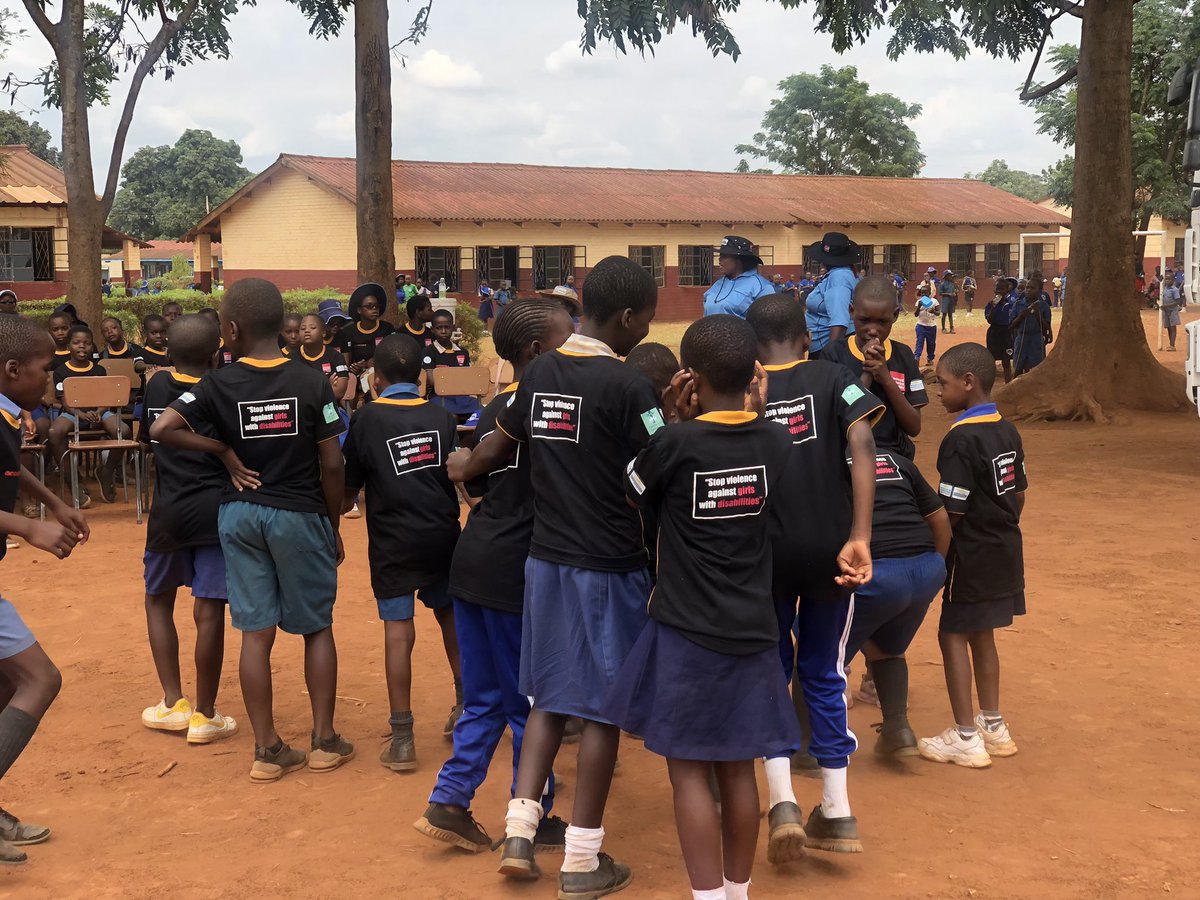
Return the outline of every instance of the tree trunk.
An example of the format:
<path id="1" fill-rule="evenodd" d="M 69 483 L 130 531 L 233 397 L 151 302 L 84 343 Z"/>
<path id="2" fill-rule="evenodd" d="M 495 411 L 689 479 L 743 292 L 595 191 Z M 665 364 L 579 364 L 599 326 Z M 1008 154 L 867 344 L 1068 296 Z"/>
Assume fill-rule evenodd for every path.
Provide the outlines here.
<path id="1" fill-rule="evenodd" d="M 63 20 L 57 25 L 58 37 L 55 50 L 62 80 L 62 130 L 64 173 L 68 198 L 68 235 L 69 291 L 67 299 L 75 305 L 80 318 L 97 328 L 103 315 L 99 273 L 104 215 L 95 191 L 91 152 L 85 83 L 84 34 L 84 0 L 69 0 Z"/>
<path id="2" fill-rule="evenodd" d="M 1185 408 L 1184 379 L 1161 366 L 1151 354 L 1139 313 L 1140 306 L 1130 289 L 1133 279 L 1131 135 L 1130 121 L 1132 26 L 1132 0 L 1090 0 L 1084 5 L 1077 91 L 1076 155 L 1069 297 L 1053 350 L 1043 364 L 997 392 L 996 400 L 1007 415 L 1032 419 L 1069 419 L 1110 422 L 1118 409 L 1169 411 Z"/>
<path id="3" fill-rule="evenodd" d="M 387 0 L 358 0 L 354 5 L 355 26 L 356 148 L 358 198 L 357 203 L 357 262 L 360 281 L 380 283 L 393 296 L 395 271 L 392 175 L 392 115 Z M 387 318 L 395 322 L 396 303 L 390 302 L 387 311 Z"/>

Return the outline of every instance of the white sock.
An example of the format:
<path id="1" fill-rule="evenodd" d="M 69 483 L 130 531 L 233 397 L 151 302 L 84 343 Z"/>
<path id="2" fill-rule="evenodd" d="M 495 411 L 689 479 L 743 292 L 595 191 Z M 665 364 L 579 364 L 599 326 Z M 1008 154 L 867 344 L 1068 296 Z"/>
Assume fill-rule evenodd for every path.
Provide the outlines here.
<path id="1" fill-rule="evenodd" d="M 850 816 L 851 812 L 847 787 L 847 768 L 830 769 L 822 767 L 821 772 L 823 783 L 822 803 L 821 808 L 826 818 L 837 818 Z"/>
<path id="2" fill-rule="evenodd" d="M 748 900 L 748 890 L 751 882 L 739 883 L 732 882 L 725 878 L 724 881 L 724 894 L 725 900 Z"/>
<path id="3" fill-rule="evenodd" d="M 564 859 L 561 872 L 588 872 L 595 871 L 599 864 L 598 855 L 602 845 L 604 834 L 603 827 L 590 829 L 569 825 L 566 830 Z"/>
<path id="4" fill-rule="evenodd" d="M 693 900 L 726 900 L 726 892 L 724 887 L 714 888 L 716 889 L 702 890 L 692 889 L 692 894 Z"/>
<path id="5" fill-rule="evenodd" d="M 786 757 L 763 759 L 769 790 L 769 809 L 774 807 L 779 803 L 787 801 L 796 802 L 791 779 L 790 759 Z"/>
<path id="6" fill-rule="evenodd" d="M 543 814 L 543 808 L 539 802 L 522 798 L 510 799 L 506 816 L 506 838 L 523 838 L 533 841 L 538 825 Z"/>

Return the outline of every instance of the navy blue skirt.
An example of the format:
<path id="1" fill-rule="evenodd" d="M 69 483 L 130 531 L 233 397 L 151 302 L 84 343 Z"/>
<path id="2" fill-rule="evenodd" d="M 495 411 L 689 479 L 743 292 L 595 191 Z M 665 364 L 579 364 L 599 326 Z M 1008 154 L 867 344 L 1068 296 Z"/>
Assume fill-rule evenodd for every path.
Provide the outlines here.
<path id="1" fill-rule="evenodd" d="M 651 619 L 639 636 L 602 706 L 602 715 L 628 732 L 640 735 L 649 750 L 667 758 L 717 762 L 792 755 L 801 745 L 801 735 L 775 647 L 750 655 L 730 655 L 703 648 L 673 629 Z"/>

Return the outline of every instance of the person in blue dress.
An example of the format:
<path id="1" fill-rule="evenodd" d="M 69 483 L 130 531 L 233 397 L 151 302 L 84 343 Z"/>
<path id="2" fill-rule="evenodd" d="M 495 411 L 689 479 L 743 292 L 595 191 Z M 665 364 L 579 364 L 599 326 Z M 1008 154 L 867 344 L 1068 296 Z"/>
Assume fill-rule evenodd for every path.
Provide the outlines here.
<path id="1" fill-rule="evenodd" d="M 730 235 L 725 237 L 718 249 L 721 276 L 704 294 L 704 315 L 729 314 L 744 319 L 747 311 L 756 298 L 776 294 L 776 289 L 771 280 L 759 274 L 757 270 L 763 263 L 749 240 L 743 237 Z"/>
<path id="2" fill-rule="evenodd" d="M 806 317 L 811 339 L 809 358 L 816 359 L 827 345 L 854 332 L 850 309 L 854 289 L 858 280 L 854 267 L 860 256 L 859 246 L 842 233 L 832 232 L 824 235 L 823 240 L 808 247 L 808 257 L 825 266 L 828 271 L 809 294 L 806 301 Z"/>

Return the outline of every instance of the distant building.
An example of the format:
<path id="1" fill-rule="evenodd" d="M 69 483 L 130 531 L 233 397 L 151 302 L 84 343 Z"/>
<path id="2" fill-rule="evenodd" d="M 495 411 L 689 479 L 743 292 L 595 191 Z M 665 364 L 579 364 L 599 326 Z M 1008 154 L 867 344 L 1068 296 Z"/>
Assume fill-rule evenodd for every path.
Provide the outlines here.
<path id="1" fill-rule="evenodd" d="M 1015 273 L 1019 233 L 1052 231 L 1070 223 L 1065 216 L 975 180 L 762 175 L 727 173 L 397 161 L 393 163 L 397 271 L 432 281 L 443 275 L 452 290 L 473 296 L 480 279 L 511 280 L 521 292 L 557 285 L 573 274 L 586 293 L 586 272 L 601 258 L 615 254 L 636 259 L 652 273 L 659 286 L 659 317 L 686 320 L 701 314 L 703 292 L 717 275 L 714 249 L 725 234 L 742 234 L 757 243 L 764 274 L 800 275 L 806 269 L 805 248 L 828 231 L 844 231 L 862 246 L 864 268 L 879 273 L 901 272 L 908 279 L 928 268 Z M 221 241 L 226 285 L 251 276 L 270 278 L 282 288 L 352 288 L 356 283 L 355 160 L 285 154 L 197 224 L 184 238 L 202 244 Z M 1053 241 L 1026 250 L 1047 271 L 1058 263 Z"/>
<path id="2" fill-rule="evenodd" d="M 185 255 L 189 265 L 195 273 L 194 244 L 189 242 L 166 241 L 147 241 L 140 252 L 141 278 L 152 280 L 170 273 L 175 256 Z M 101 262 L 110 280 L 116 282 L 122 281 L 124 261 L 122 253 L 107 253 L 102 256 Z M 213 281 L 219 283 L 221 279 L 221 271 L 220 244 L 211 244 L 212 265 L 211 272 Z"/>
<path id="3" fill-rule="evenodd" d="M 1153 273 L 1156 267 L 1160 266 L 1164 256 L 1167 267 L 1174 267 L 1176 262 L 1182 264 L 1184 251 L 1184 234 L 1187 227 L 1187 223 L 1164 220 L 1159 214 L 1153 214 L 1149 221 L 1146 231 L 1165 231 L 1164 235 L 1147 235 L 1142 263 L 1143 271 L 1147 273 Z M 1064 266 L 1066 266 L 1070 247 L 1069 228 L 1064 230 L 1068 236 L 1058 240 L 1058 252 Z M 1072 208 L 1060 206 L 1048 198 L 1039 202 L 1039 205 L 1060 213 L 1070 218 Z"/>

